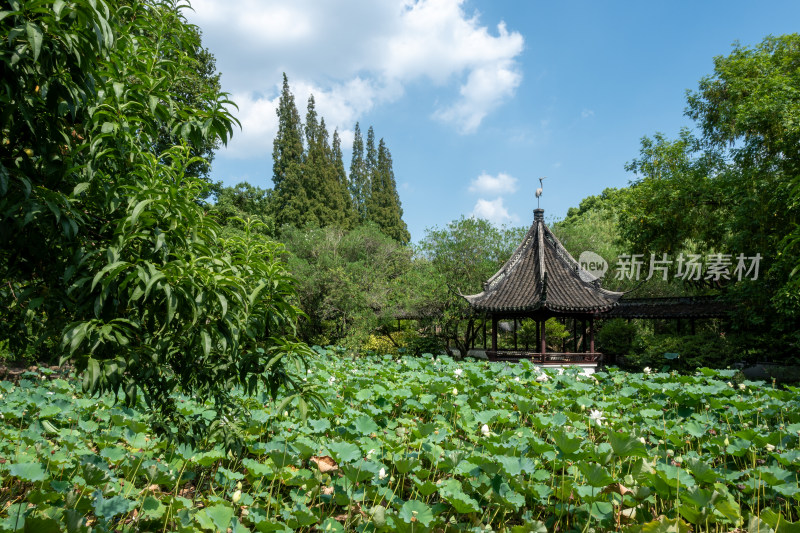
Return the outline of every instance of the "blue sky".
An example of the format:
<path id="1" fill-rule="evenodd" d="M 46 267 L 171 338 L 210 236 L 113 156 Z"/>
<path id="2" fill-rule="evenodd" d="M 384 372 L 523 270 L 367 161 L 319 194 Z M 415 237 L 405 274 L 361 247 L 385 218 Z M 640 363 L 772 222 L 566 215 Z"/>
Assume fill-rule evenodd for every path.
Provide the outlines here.
<path id="1" fill-rule="evenodd" d="M 728 54 L 734 41 L 753 46 L 765 37 L 798 31 L 800 1 L 551 2 L 512 0 L 194 0 L 189 20 L 202 28 L 204 43 L 215 54 L 223 85 L 237 103 L 242 127 L 228 147 L 218 151 L 211 175 L 229 186 L 244 180 L 264 188 L 271 187 L 271 147 L 277 124 L 274 111 L 283 72 L 287 74 L 302 116 L 311 92 L 330 130 L 337 126 L 344 140 L 345 166 L 349 167 L 353 127 L 358 120 L 364 132 L 370 124 L 391 150 L 404 215 L 414 242 L 424 237 L 426 228 L 444 225 L 462 215 L 482 216 L 498 224 L 529 225 L 539 176 L 547 176 L 542 203 L 547 219 L 561 218 L 583 198 L 607 188 L 626 186 L 631 178 L 623 165 L 637 156 L 641 137 L 660 131 L 671 137 L 693 123 L 683 115 L 686 91 L 695 89 L 699 80 L 713 71 L 713 57 Z"/>

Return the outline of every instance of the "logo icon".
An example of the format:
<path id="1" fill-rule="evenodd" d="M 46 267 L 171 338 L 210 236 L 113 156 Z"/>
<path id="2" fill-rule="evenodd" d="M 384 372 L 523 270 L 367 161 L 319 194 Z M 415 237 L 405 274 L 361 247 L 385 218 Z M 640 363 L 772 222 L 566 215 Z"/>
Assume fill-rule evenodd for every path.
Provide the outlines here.
<path id="1" fill-rule="evenodd" d="M 581 278 L 587 281 L 592 281 L 598 278 L 602 278 L 608 270 L 608 263 L 602 256 L 590 251 L 585 251 L 580 254 L 578 261 L 580 269 Z"/>

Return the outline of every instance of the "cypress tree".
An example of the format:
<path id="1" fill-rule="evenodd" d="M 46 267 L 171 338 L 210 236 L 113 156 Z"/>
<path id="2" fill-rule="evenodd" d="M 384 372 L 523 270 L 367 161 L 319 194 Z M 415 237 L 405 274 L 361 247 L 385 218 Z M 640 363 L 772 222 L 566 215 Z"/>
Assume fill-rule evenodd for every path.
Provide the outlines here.
<path id="1" fill-rule="evenodd" d="M 382 138 L 378 147 L 374 171 L 372 173 L 371 192 L 368 204 L 368 218 L 377 224 L 384 234 L 402 243 L 409 243 L 410 235 L 402 218 L 403 213 L 396 185 L 391 154 Z"/>
<path id="2" fill-rule="evenodd" d="M 368 189 L 368 175 L 366 171 L 364 157 L 364 146 L 359 123 L 357 122 L 355 126 L 349 181 L 350 193 L 354 210 L 356 214 L 358 223 L 363 223 L 366 219 L 366 204 Z"/>
<path id="3" fill-rule="evenodd" d="M 351 195 L 348 186 L 348 180 L 343 161 L 343 156 L 341 148 L 341 141 L 337 128 L 333 135 L 331 158 L 333 173 L 333 177 L 332 182 L 335 186 L 333 195 L 337 197 L 337 211 L 336 224 L 346 229 L 350 229 L 356 226 L 357 216 L 353 206 Z"/>
<path id="4" fill-rule="evenodd" d="M 278 107 L 276 111 L 278 118 L 278 131 L 273 142 L 273 176 L 274 198 L 271 210 L 277 226 L 290 225 L 300 227 L 306 224 L 309 204 L 303 184 L 302 168 L 304 155 L 303 146 L 303 129 L 293 95 L 290 90 L 287 77 L 284 72 L 282 89 Z"/>
<path id="5" fill-rule="evenodd" d="M 371 125 L 368 130 L 366 144 L 366 155 L 364 164 L 366 179 L 368 185 L 364 195 L 366 203 L 371 195 L 371 189 L 378 167 L 378 160 L 377 151 L 375 145 L 375 137 L 373 128 Z"/>
<path id="6" fill-rule="evenodd" d="M 323 141 L 322 129 L 324 128 L 324 119 L 320 123 L 315 106 L 315 100 L 313 94 L 308 99 L 305 129 L 305 136 L 307 149 L 304 157 L 302 169 L 305 194 L 308 199 L 308 212 L 307 223 L 321 227 L 326 225 L 330 222 L 326 207 L 326 195 L 325 186 L 327 167 L 325 147 Z"/>

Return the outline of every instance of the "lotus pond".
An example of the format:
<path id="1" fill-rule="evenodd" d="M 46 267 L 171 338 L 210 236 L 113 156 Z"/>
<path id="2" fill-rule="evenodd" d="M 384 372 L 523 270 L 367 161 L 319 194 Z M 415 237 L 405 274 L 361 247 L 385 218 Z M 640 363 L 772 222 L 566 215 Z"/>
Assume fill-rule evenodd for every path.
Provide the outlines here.
<path id="1" fill-rule="evenodd" d="M 154 435 L 146 409 L 127 409 L 110 397 L 92 398 L 82 395 L 78 380 L 28 373 L 16 384 L 0 381 L 0 530 L 5 531 L 426 531 L 732 531 L 800 531 L 800 400 L 799 389 L 749 381 L 735 382 L 734 372 L 703 369 L 691 377 L 664 373 L 634 374 L 611 370 L 588 377 L 577 369 L 541 370 L 527 363 L 511 365 L 439 358 L 347 358 L 317 347 L 318 357 L 309 361 L 308 381 L 318 383 L 327 405 L 302 421 L 294 408 L 279 413 L 266 395 L 250 397 L 233 393 L 251 412 L 241 423 L 247 448 L 242 456 L 227 454 L 221 445 L 177 446 Z M 189 416 L 212 417 L 214 405 L 179 397 L 180 409 Z"/>

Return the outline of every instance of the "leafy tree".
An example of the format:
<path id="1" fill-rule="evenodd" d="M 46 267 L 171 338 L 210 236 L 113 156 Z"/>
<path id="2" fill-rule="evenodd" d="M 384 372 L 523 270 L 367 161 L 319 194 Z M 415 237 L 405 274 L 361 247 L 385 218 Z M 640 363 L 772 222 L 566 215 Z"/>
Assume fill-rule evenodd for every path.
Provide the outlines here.
<path id="1" fill-rule="evenodd" d="M 135 2 L 111 10 L 99 0 L 56 3 L 50 10 L 33 1 L 13 3 L 13 11 L 2 13 L 2 94 L 0 100 L 0 276 L 3 280 L 3 338 L 19 343 L 18 330 L 37 318 L 46 330 L 61 332 L 63 353 L 82 374 L 87 391 L 121 393 L 128 404 L 140 395 L 158 413 L 176 422 L 171 428 L 180 439 L 212 429 L 204 419 L 180 416 L 172 400 L 176 390 L 216 400 L 219 417 L 229 412 L 228 393 L 233 385 L 242 385 L 252 392 L 261 381 L 275 394 L 281 385 L 292 383 L 283 362 L 286 354 L 308 353 L 305 346 L 288 340 L 298 311 L 291 305 L 292 282 L 280 260 L 281 246 L 264 240 L 219 241 L 217 224 L 204 214 L 199 202 L 209 184 L 191 173 L 191 147 L 202 147 L 209 140 L 227 141 L 235 123 L 224 94 L 214 90 L 203 94 L 201 108 L 171 99 L 170 87 L 197 63 L 188 52 L 197 37 L 173 3 Z M 179 135 L 180 144 L 163 153 L 153 152 L 164 128 Z M 211 426 L 224 427 L 220 417 Z"/>
<path id="2" fill-rule="evenodd" d="M 688 242 L 697 247 L 694 251 L 704 253 L 719 247 L 729 234 L 726 224 L 730 220 L 729 199 L 718 194 L 721 182 L 729 180 L 724 161 L 717 153 L 698 152 L 699 144 L 688 130 L 683 130 L 679 139 L 672 142 L 660 134 L 643 139 L 639 158 L 626 165 L 626 170 L 637 174 L 620 209 L 620 226 L 623 239 L 638 253 L 648 254 L 652 252 L 674 255 L 686 250 Z"/>
<path id="3" fill-rule="evenodd" d="M 417 292 L 416 309 L 436 310 L 439 314 L 433 318 L 430 328 L 458 349 L 463 356 L 468 350 L 481 333 L 486 317 L 474 314 L 461 294 L 473 294 L 482 291 L 482 284 L 494 274 L 511 255 L 519 243 L 524 232 L 519 229 L 497 228 L 484 219 L 462 217 L 442 228 L 429 229 L 418 247 L 422 269 L 429 265 L 425 290 Z"/>
<path id="4" fill-rule="evenodd" d="M 741 249 L 752 242 L 774 257 L 768 275 L 783 286 L 775 292 L 773 303 L 782 314 L 794 317 L 800 316 L 800 242 L 798 215 L 800 208 L 800 74 L 797 67 L 800 56 L 800 33 L 775 37 L 770 36 L 753 48 L 736 45 L 730 55 L 715 57 L 714 74 L 701 80 L 698 91 L 689 94 L 687 115 L 696 120 L 702 131 L 704 144 L 712 150 L 727 150 L 735 166 L 735 173 L 719 189 L 732 204 L 732 237 Z"/>
<path id="5" fill-rule="evenodd" d="M 399 308 L 405 288 L 402 282 L 403 276 L 411 267 L 411 251 L 386 236 L 374 224 L 365 224 L 351 231 L 333 226 L 303 229 L 287 228 L 281 237 L 290 253 L 289 269 L 297 281 L 298 299 L 305 314 L 301 323 L 301 335 L 306 341 L 321 344 L 342 343 L 355 347 L 364 342 L 368 336 L 384 322 L 392 319 Z"/>
<path id="6" fill-rule="evenodd" d="M 220 75 L 216 69 L 216 60 L 211 51 L 201 45 L 202 32 L 197 26 L 187 25 L 186 47 L 178 50 L 172 59 L 178 61 L 184 60 L 181 54 L 187 54 L 195 68 L 185 70 L 183 75 L 172 81 L 168 92 L 172 100 L 187 108 L 200 108 L 205 106 L 204 95 L 221 92 Z M 220 139 L 210 135 L 204 138 L 201 143 L 190 145 L 190 154 L 194 161 L 187 167 L 187 174 L 208 180 L 215 152 L 220 147 Z M 180 134 L 162 125 L 160 135 L 152 152 L 160 154 L 166 152 L 173 146 L 181 143 Z"/>
<path id="7" fill-rule="evenodd" d="M 304 148 L 303 143 L 304 131 L 293 95 L 290 90 L 287 77 L 284 73 L 282 90 L 276 112 L 278 117 L 278 130 L 273 143 L 273 180 L 274 192 L 273 215 L 278 226 L 290 225 L 301 227 L 311 221 L 310 202 L 303 181 L 303 170 Z"/>
<path id="8" fill-rule="evenodd" d="M 632 251 L 622 235 L 623 229 L 632 228 L 641 232 L 642 226 L 638 224 L 622 226 L 620 221 L 628 214 L 622 210 L 630 189 L 621 189 L 607 188 L 599 195 L 590 196 L 582 200 L 577 208 L 570 208 L 565 219 L 552 224 L 551 229 L 572 256 L 578 260 L 585 250 L 598 254 L 608 262 L 608 268 L 603 279 L 603 286 L 608 289 L 622 291 L 634 291 L 630 296 L 637 297 L 659 297 L 685 295 L 690 292 L 696 292 L 697 288 L 676 282 L 674 277 L 670 277 L 665 281 L 660 272 L 656 271 L 651 279 L 647 281 L 650 256 L 638 249 Z M 618 278 L 618 259 L 622 254 L 643 253 L 640 279 Z"/>
<path id="9" fill-rule="evenodd" d="M 636 173 L 620 215 L 620 231 L 632 248 L 642 252 L 731 254 L 731 281 L 715 285 L 730 301 L 736 331 L 753 335 L 749 342 L 741 341 L 744 352 L 751 347 L 773 355 L 793 352 L 800 344 L 795 325 L 800 312 L 800 278 L 792 271 L 798 267 L 798 211 L 800 207 L 800 167 L 798 114 L 800 109 L 800 78 L 796 66 L 800 58 L 800 35 L 769 37 L 752 49 L 737 44 L 729 56 L 715 58 L 714 74 L 701 80 L 698 91 L 689 93 L 687 115 L 696 120 L 702 135 L 696 138 L 686 130 L 674 141 L 657 134 L 654 138 L 643 138 L 640 156 L 626 167 Z M 732 273 L 740 253 L 747 258 L 761 254 L 758 280 L 744 278 L 740 283 Z"/>
<path id="10" fill-rule="evenodd" d="M 359 222 L 364 222 L 367 216 L 366 209 L 366 204 L 369 193 L 369 176 L 364 158 L 364 145 L 359 123 L 355 125 L 349 181 L 350 191 L 353 204 L 358 216 Z"/>
<path id="11" fill-rule="evenodd" d="M 223 228 L 223 235 L 230 232 L 225 230 L 232 230 L 237 233 L 244 231 L 247 221 L 253 221 L 259 223 L 253 229 L 259 233 L 270 235 L 274 234 L 274 222 L 271 213 L 272 190 L 256 187 L 246 182 L 242 182 L 232 187 L 220 187 L 216 193 L 215 203 L 207 210 Z"/>

